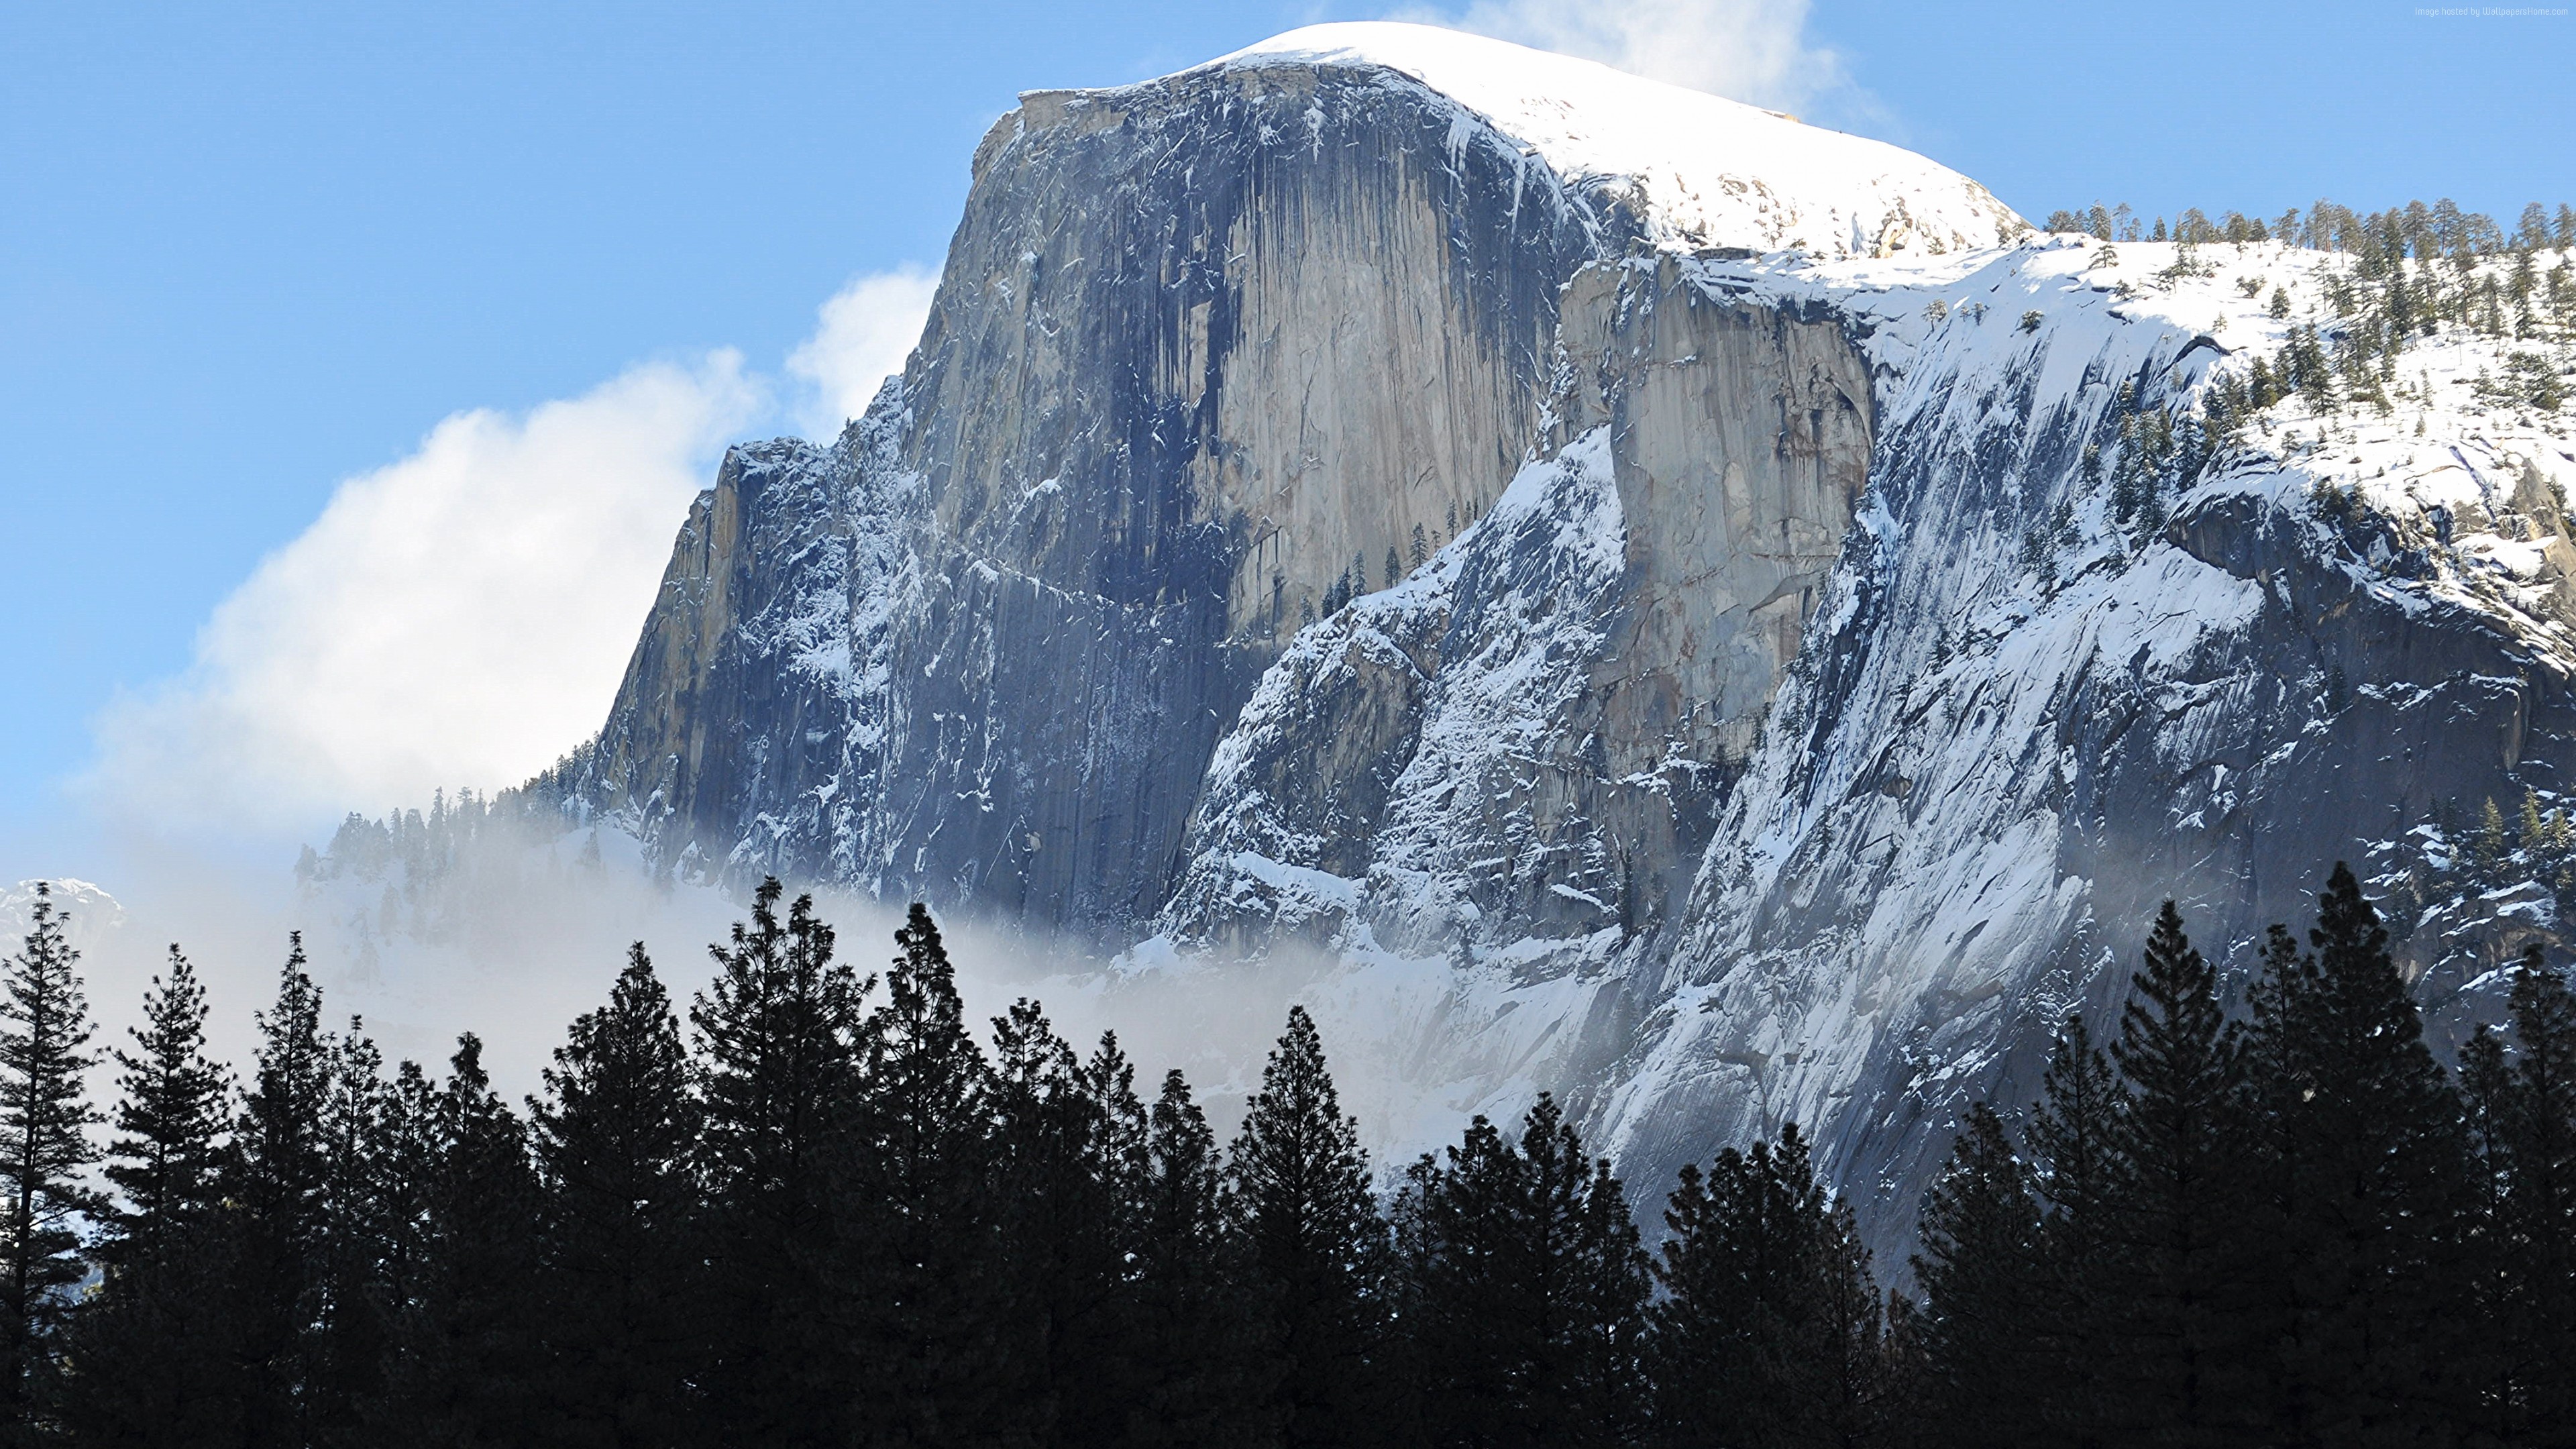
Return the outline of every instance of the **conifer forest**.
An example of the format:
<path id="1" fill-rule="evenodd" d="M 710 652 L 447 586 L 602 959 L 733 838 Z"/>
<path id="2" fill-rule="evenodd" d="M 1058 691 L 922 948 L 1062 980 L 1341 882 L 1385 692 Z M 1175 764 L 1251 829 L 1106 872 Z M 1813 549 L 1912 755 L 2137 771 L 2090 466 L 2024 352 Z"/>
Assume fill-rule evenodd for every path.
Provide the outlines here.
<path id="1" fill-rule="evenodd" d="M 14 532 L 0 776 L 0 1449 L 2576 1449 L 2576 299 L 2575 2 L 2359 12 L 1720 0 L 1442 0 L 1433 4 L 282 5 L 1 7 L 0 306 Z"/>
<path id="2" fill-rule="evenodd" d="M 1907 1264 L 1872 1263 L 1796 1128 L 1682 1171 L 1652 1225 L 1545 1094 L 1515 1123 L 1474 1120 L 1454 1146 L 1386 1171 L 1364 1153 L 1311 1018 L 1293 1008 L 1230 1143 L 1177 1072 L 1143 1085 L 1113 1036 L 1081 1050 L 1025 999 L 980 1031 L 965 1016 L 938 925 L 916 904 L 881 968 L 854 965 L 810 902 L 766 882 L 695 1000 L 675 1004 L 639 945 L 605 1001 L 573 1022 L 534 1098 L 503 1101 L 468 1034 L 442 1071 L 385 1062 L 357 1025 L 335 1033 L 298 944 L 239 1071 L 207 1056 L 205 990 L 176 946 L 126 1043 L 95 1042 L 64 911 L 40 895 L 0 1006 L 3 1393 L 10 1443 L 85 1445 L 1887 1446 L 2553 1444 L 2576 1442 L 2576 994 L 2535 947 L 2516 968 L 2508 1030 L 2476 1034 L 2449 1070 L 2428 1049 L 2375 908 L 2338 865 L 2305 932 L 2273 926 L 2237 1010 L 2170 903 L 2147 936 L 2116 1020 L 2065 1020 L 2032 1110 L 1966 1114 Z M 83 1074 L 105 1059 L 115 1101 L 88 1101 Z"/>

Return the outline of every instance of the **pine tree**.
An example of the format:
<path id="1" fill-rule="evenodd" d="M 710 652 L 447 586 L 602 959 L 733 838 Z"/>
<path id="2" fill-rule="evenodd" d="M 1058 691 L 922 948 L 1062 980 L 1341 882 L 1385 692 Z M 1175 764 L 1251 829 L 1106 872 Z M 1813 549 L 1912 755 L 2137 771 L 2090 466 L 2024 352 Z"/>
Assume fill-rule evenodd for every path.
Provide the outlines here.
<path id="1" fill-rule="evenodd" d="M 1887 1338 L 1889 1301 L 1879 1294 L 1869 1251 L 1862 1242 L 1856 1216 L 1848 1200 L 1833 1201 L 1818 1234 L 1821 1276 L 1817 1315 L 1821 1331 L 1819 1443 L 1842 1446 L 1876 1443 L 1888 1438 L 1894 1418 L 1904 1410 L 1891 1397 L 1892 1376 Z"/>
<path id="2" fill-rule="evenodd" d="M 1267 1408 L 1275 1386 L 1275 1362 L 1264 1319 L 1250 1310 L 1242 1286 L 1246 1264 L 1224 1217 L 1223 1170 L 1215 1139 L 1181 1072 L 1169 1071 L 1150 1111 L 1135 1268 L 1137 1296 L 1135 1354 L 1142 1371 L 1127 1424 L 1128 1441 L 1139 1446 L 1239 1445 L 1251 1449 L 1277 1442 L 1277 1424 Z"/>
<path id="3" fill-rule="evenodd" d="M 0 1312 L 0 1425 L 22 1434 L 38 1419 L 41 1380 L 49 1370 L 48 1356 L 68 1309 L 68 1291 L 84 1274 L 74 1222 L 104 1206 L 81 1176 L 98 1155 L 85 1130 L 101 1118 L 83 1094 L 83 1074 L 96 1058 L 87 1046 L 92 1032 L 77 966 L 80 954 L 66 938 L 67 915 L 52 904 L 49 883 L 38 882 L 22 951 L 7 960 L 0 996 L 0 1189 L 6 1192 Z"/>
<path id="4" fill-rule="evenodd" d="M 1097 1217 L 1086 1237 L 1096 1258 L 1085 1269 L 1081 1251 L 1068 1255 L 1070 1283 L 1090 1286 L 1076 1295 L 1066 1349 L 1059 1351 L 1056 1376 L 1071 1379 L 1077 1389 L 1066 1398 L 1065 1444 L 1126 1444 L 1128 1423 L 1147 1376 L 1140 1343 L 1142 1298 L 1136 1266 L 1146 1246 L 1144 1225 L 1151 1186 L 1151 1115 L 1135 1091 L 1135 1070 L 1112 1033 L 1106 1033 L 1081 1067 L 1077 1082 L 1090 1126 L 1083 1153 L 1082 1191 L 1095 1196 Z"/>
<path id="5" fill-rule="evenodd" d="M 2291 1024 L 2306 1013 L 2305 1001 L 2317 990 L 2315 958 L 2303 952 L 2286 924 L 2269 924 L 2248 995 L 2251 1020 L 2240 1041 L 2244 1078 L 2241 1111 L 2250 1140 L 2245 1217 L 2236 1231 L 2238 1256 L 2248 1274 L 2242 1286 L 2255 1305 L 2247 1316 L 2250 1333 L 2274 1346 L 2244 1366 L 2258 1374 L 2256 1411 L 2259 1429 L 2286 1444 L 2301 1442 L 2316 1418 L 2306 1380 L 2291 1373 L 2303 1324 L 2299 1279 L 2279 1250 L 2293 1231 L 2307 1146 L 2293 1120 L 2276 1109 L 2285 1098 L 2304 1090 L 2308 1051 Z"/>
<path id="6" fill-rule="evenodd" d="M 2039 1297 L 2032 1320 L 2040 1336 L 2043 1367 L 2033 1391 L 2040 1409 L 2065 1445 L 2103 1443 L 2110 1433 L 2104 1381 L 2115 1351 L 2109 1278 L 2113 1201 L 2121 1171 L 2114 1126 L 2129 1108 L 2128 1096 L 2080 1015 L 2072 1015 L 2053 1045 L 2027 1141 L 2037 1165 L 2036 1188 L 2046 1208 L 2042 1222 Z"/>
<path id="7" fill-rule="evenodd" d="M 1919 1412 L 1932 1444 L 1963 1449 L 2021 1449 L 2054 1443 L 2033 1407 L 2030 1390 L 2040 1368 L 2032 1328 L 2040 1266 L 2040 1212 L 2032 1193 L 2031 1173 L 2015 1151 L 2002 1119 L 1986 1103 L 1973 1104 L 1943 1170 L 1927 1195 L 1920 1225 L 1921 1252 L 1912 1265 L 1924 1296 L 1916 1326 L 1927 1394 Z"/>
<path id="8" fill-rule="evenodd" d="M 993 1402 L 984 1388 L 1004 1370 L 996 1328 L 1011 1286 L 999 1279 L 995 1193 L 1012 1189 L 990 1181 L 986 1168 L 992 1148 L 993 1088 L 989 1066 L 969 1033 L 942 935 L 927 909 L 916 901 L 896 936 L 899 952 L 886 975 L 887 998 L 869 1017 L 864 1029 L 865 1073 L 858 1122 L 863 1144 L 857 1194 L 862 1293 L 869 1308 L 860 1343 L 871 1374 L 863 1386 L 862 1421 L 887 1442 L 971 1438 L 1017 1425 L 1012 1406 Z"/>
<path id="9" fill-rule="evenodd" d="M 2475 1277 L 2462 1296 L 2495 1331 L 2467 1375 L 2486 1410 L 2484 1425 L 2511 1443 L 2533 1438 L 2532 1403 L 2548 1391 L 2534 1376 L 2555 1377 L 2554 1366 L 2533 1365 L 2526 1350 L 2534 1325 L 2525 1314 L 2525 1278 L 2529 1247 L 2519 1239 L 2508 1122 L 2516 1104 L 2507 1046 L 2491 1024 L 2479 1023 L 2461 1048 L 2458 1060 L 2464 1136 L 2474 1174 L 2467 1195 L 2473 1249 L 2469 1259 Z"/>
<path id="10" fill-rule="evenodd" d="M 206 997 L 190 962 L 173 943 L 166 977 L 155 976 L 143 999 L 143 1025 L 129 1029 L 135 1050 L 115 1049 L 121 1098 L 113 1120 L 118 1136 L 110 1148 L 104 1174 L 119 1195 L 97 1249 L 102 1262 L 116 1268 L 165 1259 L 175 1242 L 201 1228 L 216 1206 L 216 1180 L 225 1132 L 230 1083 L 225 1069 L 205 1055 Z"/>
<path id="11" fill-rule="evenodd" d="M 1129 1208 L 1141 1192 L 1144 1113 L 1133 1092 L 1133 1071 L 1111 1036 L 1087 1066 L 1056 1033 L 1037 1003 L 1023 998 L 994 1023 L 992 1180 L 996 1184 L 1003 1273 L 1013 1301 L 1005 1314 L 1020 1330 L 1003 1344 L 1004 1398 L 1023 1416 L 1025 1429 L 1041 1441 L 1069 1445 L 1117 1443 L 1136 1376 L 1130 1355 L 1128 1273 L 1133 1256 Z"/>
<path id="12" fill-rule="evenodd" d="M 1426 1156 L 1411 1169 L 1397 1214 L 1402 1289 L 1397 1317 L 1406 1337 L 1405 1385 L 1419 1404 L 1417 1437 L 1425 1442 L 1470 1445 L 1609 1444 L 1627 1442 L 1644 1389 L 1638 1358 L 1650 1279 L 1618 1181 L 1589 1157 L 1550 1096 L 1542 1095 L 1512 1143 L 1480 1115 L 1443 1160 Z"/>
<path id="13" fill-rule="evenodd" d="M 275 1004 L 256 1018 L 261 1037 L 251 1089 L 246 1096 L 227 1165 L 225 1194 L 235 1226 L 230 1318 L 236 1329 L 242 1438 L 248 1449 L 284 1449 L 309 1443 L 302 1396 L 309 1327 L 322 1312 L 323 1202 L 326 1162 L 321 1130 L 331 1086 L 331 1061 L 319 1023 L 322 996 L 308 975 L 300 936 L 293 936 Z"/>
<path id="14" fill-rule="evenodd" d="M 537 1402 L 531 1391 L 541 1343 L 529 1318 L 528 1285 L 534 1277 L 537 1196 L 524 1127 L 490 1085 L 479 1038 L 461 1035 L 436 1106 L 437 1156 L 430 1169 L 424 1275 L 402 1323 L 402 1367 L 394 1395 L 394 1415 L 377 1437 L 427 1446 L 516 1444 L 523 1441 Z"/>
<path id="15" fill-rule="evenodd" d="M 718 1438 L 790 1444 L 834 1442 L 847 1432 L 850 1337 L 840 1276 L 845 1261 L 835 1204 L 848 1148 L 849 1115 L 855 1091 L 861 1000 L 869 985 L 833 959 L 834 934 L 814 916 L 810 896 L 797 898 L 783 923 L 775 912 L 783 889 L 773 877 L 757 888 L 750 925 L 735 924 L 729 944 L 712 948 L 719 975 L 693 1005 L 703 1117 L 698 1172 L 706 1194 L 708 1280 L 714 1293 L 705 1317 L 721 1349 L 707 1372 L 706 1388 Z"/>
<path id="16" fill-rule="evenodd" d="M 2475 861 L 2481 871 L 2490 876 L 2498 872 L 2509 856 L 2512 848 L 2502 814 L 2493 798 L 2489 797 L 2484 802 L 2480 828 L 2473 845 Z"/>
<path id="17" fill-rule="evenodd" d="M 441 1090 L 417 1061 L 399 1061 L 389 1081 L 380 1082 L 365 1099 L 372 1113 L 373 1148 L 366 1155 L 373 1168 L 375 1195 L 372 1205 L 375 1294 L 387 1311 L 386 1332 L 393 1330 L 392 1314 L 414 1310 L 428 1298 L 439 1267 L 434 1231 L 447 1141 L 446 1108 Z M 363 1075 L 370 1081 L 379 1075 L 371 1066 Z"/>
<path id="18" fill-rule="evenodd" d="M 2462 1051 L 2462 1087 L 2468 1099 L 2483 1196 L 2481 1319 L 2498 1327 L 2492 1391 L 2502 1435 L 2508 1442 L 2564 1444 L 2576 1437 L 2576 1394 L 2570 1391 L 2564 1366 L 2576 1358 L 2576 995 L 2536 944 L 2528 947 L 2515 973 L 2511 994 L 2512 1052 L 2495 1033 L 2482 1026 Z"/>
<path id="19" fill-rule="evenodd" d="M 1647 1306 L 1653 1289 L 1652 1262 L 1642 1247 L 1623 1185 L 1611 1172 L 1608 1158 L 1593 1159 L 1589 1179 L 1565 1216 L 1566 1249 L 1565 1377 L 1569 1407 L 1596 1442 L 1635 1443 L 1648 1419 L 1653 1398 L 1646 1377 Z M 1541 1183 L 1573 1180 L 1567 1165 L 1579 1162 L 1579 1146 L 1569 1131 L 1560 1137 L 1559 1166 L 1541 1171 Z"/>
<path id="20" fill-rule="evenodd" d="M 554 1442 L 605 1449 L 638 1449 L 681 1441 L 689 1421 L 688 1386 L 698 1371 L 693 1310 L 702 1291 L 691 1258 L 695 1185 L 689 1171 L 697 1108 L 687 1089 L 687 1059 L 670 1001 L 641 942 L 636 942 L 606 1004 L 576 1019 L 544 1076 L 545 1097 L 531 1104 L 531 1139 L 541 1185 L 538 1290 L 548 1329 L 546 1404 Z"/>
<path id="21" fill-rule="evenodd" d="M 1369 1360 L 1378 1333 L 1376 1275 L 1381 1225 L 1355 1120 L 1342 1115 L 1315 1025 L 1302 1006 L 1291 1008 L 1285 1032 L 1273 1050 L 1229 1158 L 1229 1217 L 1247 1242 L 1253 1284 L 1275 1315 L 1283 1369 L 1275 1401 L 1287 1446 L 1342 1445 L 1362 1436 Z"/>
<path id="22" fill-rule="evenodd" d="M 381 1053 L 354 1016 L 346 1033 L 324 1039 L 329 1081 L 320 1129 L 323 1162 L 319 1272 L 321 1310 L 309 1330 L 301 1395 L 308 1432 L 318 1444 L 372 1445 L 383 1437 L 373 1423 L 384 1418 L 403 1292 L 387 1273 L 412 1225 L 400 1211 L 406 1190 L 428 1181 L 425 1167 L 389 1153 L 390 1098 Z"/>
<path id="23" fill-rule="evenodd" d="M 2145 487 L 2134 450 L 2124 449 L 2113 472 L 2112 495 L 2114 520 L 2124 525 L 2136 517 L 2142 505 Z"/>
<path id="24" fill-rule="evenodd" d="M 1670 1235 L 1654 1272 L 1665 1293 L 1649 1311 L 1648 1360 L 1655 1389 L 1653 1442 L 1670 1446 L 1857 1443 L 1874 1438 L 1884 1414 L 1882 1319 L 1875 1287 L 1846 1206 L 1833 1203 L 1814 1176 L 1805 1139 L 1790 1123 L 1777 1143 L 1721 1152 L 1704 1175 L 1686 1165 L 1665 1210 Z"/>
<path id="25" fill-rule="evenodd" d="M 1404 1438 L 1430 1444 L 1489 1444 L 1525 1421 L 1531 1407 L 1514 1393 L 1532 1358 L 1515 1306 L 1514 1214 L 1524 1206 L 1526 1166 L 1486 1117 L 1474 1117 L 1458 1146 L 1446 1148 L 1447 1161 L 1426 1153 L 1410 1166 L 1391 1209 L 1394 1261 L 1389 1283 L 1390 1309 L 1404 1340 L 1396 1376 L 1407 1410 Z"/>
<path id="26" fill-rule="evenodd" d="M 204 1056 L 205 998 L 190 963 L 173 945 L 168 976 L 155 978 L 144 999 L 144 1023 L 130 1030 L 135 1050 L 117 1049 L 121 1094 L 105 1175 L 119 1190 L 94 1249 L 103 1270 L 102 1283 L 71 1324 L 61 1413 L 74 1442 L 178 1447 L 234 1440 L 239 1432 L 232 1410 L 229 1326 L 220 1298 L 225 1268 L 217 1186 L 230 1088 L 224 1069 Z"/>
<path id="27" fill-rule="evenodd" d="M 2387 934 L 2348 868 L 2339 863 L 2320 901 L 2311 954 L 2285 955 L 2286 932 L 2268 953 L 2248 1055 L 2270 1161 L 2257 1160 L 2273 1202 L 2248 1247 L 2255 1262 L 2275 1264 L 2273 1342 L 2279 1344 L 2267 1436 L 2289 1444 L 2368 1442 L 2451 1423 L 2463 1412 L 2446 1377 L 2460 1321 L 2445 1294 L 2469 1278 L 2458 1255 L 2466 1171 L 2458 1102 L 2422 1041 L 2418 1013 L 2387 950 Z"/>
<path id="28" fill-rule="evenodd" d="M 2166 901 L 2151 934 L 2111 1054 L 2128 1086 L 2124 1108 L 2113 1117 L 2108 1294 L 2118 1321 L 2113 1358 L 2115 1417 L 2123 1429 L 2154 1442 L 2213 1443 L 2242 1418 L 2250 1391 L 2238 1367 L 2256 1346 L 2241 1330 L 2245 1306 L 2232 1291 L 2240 1265 L 2229 1261 L 2249 1143 L 2240 1119 L 2238 1044 L 2218 999 L 2216 972 L 2190 944 L 2176 905 Z"/>

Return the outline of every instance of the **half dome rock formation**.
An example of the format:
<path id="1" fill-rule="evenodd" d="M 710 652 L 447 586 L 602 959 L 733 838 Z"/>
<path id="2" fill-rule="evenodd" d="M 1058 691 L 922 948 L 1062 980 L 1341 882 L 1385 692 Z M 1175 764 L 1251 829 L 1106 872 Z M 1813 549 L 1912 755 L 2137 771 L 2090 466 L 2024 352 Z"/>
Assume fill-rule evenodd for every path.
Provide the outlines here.
<path id="1" fill-rule="evenodd" d="M 585 766 L 584 792 L 696 870 L 768 871 L 915 889 L 1044 924 L 1117 934 L 1161 909 L 1214 744 L 1301 625 L 1449 541 L 1498 497 L 1539 432 L 1557 358 L 1559 293 L 1583 266 L 1680 245 L 1754 253 L 1813 231 L 1827 249 L 1994 246 L 2025 228 L 1977 185 L 1903 152 L 1582 62 L 1416 25 L 1317 26 L 1176 76 L 1115 90 L 1034 92 L 991 130 L 920 348 L 868 415 L 829 448 L 787 442 L 738 450 L 693 516 L 608 727 Z M 1474 93 L 1462 102 L 1416 74 Z"/>
<path id="2" fill-rule="evenodd" d="M 2576 761 L 2574 564 L 2561 498 L 2576 455 L 2555 415 L 2493 401 L 2506 341 L 2464 336 L 2395 357 L 2406 405 L 2245 392 L 2253 362 L 2332 336 L 2360 286 L 2346 257 L 2267 243 L 2194 248 L 2038 235 L 1974 182 L 1905 151 L 1566 58 L 1413 25 L 1314 26 L 1167 78 L 1112 89 L 1032 92 L 988 134 L 920 347 L 838 440 L 740 446 L 692 509 L 606 728 L 538 787 L 638 835 L 665 870 L 736 882 L 772 872 L 942 905 L 1126 953 L 1131 969 L 1322 948 L 1347 1039 L 1409 1084 L 1391 1137 L 1558 1090 L 1637 1183 L 1795 1118 L 1892 1248 L 1966 1100 L 2028 1095 L 2048 1032 L 2069 1010 L 2113 1008 L 2156 901 L 2179 896 L 2205 945 L 2232 962 L 2342 855 L 2369 866 L 2434 1006 L 2471 1010 L 2481 962 L 2557 928 L 2550 901 L 2486 907 L 2459 891 L 2450 811 L 2486 799 L 2553 805 Z"/>

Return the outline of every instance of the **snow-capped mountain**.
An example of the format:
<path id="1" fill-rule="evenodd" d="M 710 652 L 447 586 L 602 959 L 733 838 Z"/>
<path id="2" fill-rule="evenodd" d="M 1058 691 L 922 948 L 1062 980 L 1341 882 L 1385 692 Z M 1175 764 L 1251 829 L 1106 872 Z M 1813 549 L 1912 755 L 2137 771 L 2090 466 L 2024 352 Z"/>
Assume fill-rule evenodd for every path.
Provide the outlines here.
<path id="1" fill-rule="evenodd" d="M 75 950 L 93 950 L 126 921 L 124 906 L 103 888 L 79 879 L 64 878 L 42 883 L 59 918 L 63 921 L 65 938 Z M 0 888 L 0 954 L 14 953 L 31 925 L 40 882 L 29 880 Z"/>
<path id="2" fill-rule="evenodd" d="M 1737 246 L 1765 252 L 1791 248 L 1825 256 L 1891 256 L 1980 247 L 2026 229 L 2022 221 L 1981 187 L 1923 157 L 1871 140 L 1800 124 L 1793 117 L 1631 75 L 1600 64 L 1434 27 L 1397 23 L 1341 23 L 1301 28 L 1212 62 L 1201 70 L 1277 74 L 1283 68 L 1407 78 L 1450 102 L 1450 147 L 1485 146 L 1529 161 L 1555 183 L 1616 198 L 1657 249 Z"/>
<path id="3" fill-rule="evenodd" d="M 2576 584 L 2562 496 L 2576 453 L 2554 412 L 2498 400 L 2534 345 L 2461 330 L 2399 337 L 2368 404 L 2247 391 L 2254 365 L 2322 345 L 2356 286 L 2350 256 L 2278 245 L 2118 244 L 2036 233 L 1972 181 L 1904 151 L 1565 58 L 1412 25 L 1313 26 L 1169 78 L 1109 90 L 1032 92 L 990 132 L 919 350 L 839 440 L 739 447 L 692 511 L 606 729 L 538 787 L 636 834 L 664 867 L 700 877 L 806 876 L 1081 935 L 1146 971 L 1314 945 L 1347 962 L 1329 989 L 1348 1043 L 1412 1087 L 1383 1125 L 1395 1141 L 1556 1088 L 1637 1183 L 1795 1117 L 1890 1248 L 1966 1100 L 2027 1095 L 2047 1032 L 2071 1008 L 2111 1008 L 2156 900 L 2178 895 L 2205 945 L 2233 953 L 2349 855 L 2390 895 L 2429 995 L 2472 1000 L 2480 968 L 2557 922 L 2546 889 L 2459 886 L 2457 805 L 2554 800 L 2576 755 Z"/>

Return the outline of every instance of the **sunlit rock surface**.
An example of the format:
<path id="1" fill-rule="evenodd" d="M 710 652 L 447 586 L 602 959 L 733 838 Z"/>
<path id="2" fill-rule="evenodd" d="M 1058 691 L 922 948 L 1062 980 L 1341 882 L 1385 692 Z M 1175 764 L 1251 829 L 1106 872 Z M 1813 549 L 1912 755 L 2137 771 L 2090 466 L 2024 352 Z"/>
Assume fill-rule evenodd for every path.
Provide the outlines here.
<path id="1" fill-rule="evenodd" d="M 2293 918 L 2336 857 L 2365 869 L 2445 1041 L 2495 995 L 2495 968 L 2526 940 L 2560 940 L 2550 882 L 2461 882 L 2462 808 L 2559 803 L 2576 759 L 2576 562 L 2562 503 L 2576 451 L 2557 415 L 2493 402 L 2509 342 L 2465 335 L 2408 344 L 2385 406 L 2281 401 L 2214 442 L 2204 431 L 2212 391 L 2316 323 L 2350 258 L 2265 244 L 2184 248 L 2036 236 L 1974 183 L 1908 153 L 1561 58 L 1409 26 L 1323 26 L 1136 87 L 1032 93 L 990 133 L 920 349 L 837 441 L 742 446 L 692 512 L 605 730 L 539 787 L 638 836 L 661 870 L 740 883 L 774 870 L 1074 936 L 1146 973 L 1314 949 L 1342 963 L 1315 994 L 1382 1144 L 1400 1153 L 1553 1088 L 1650 1197 L 1679 1163 L 1799 1120 L 1885 1254 L 1901 1254 L 1921 1190 L 1968 1100 L 2029 1097 L 2049 1030 L 2078 1008 L 2107 1025 L 2155 904 L 2170 893 L 2239 979 L 2264 922 Z"/>

